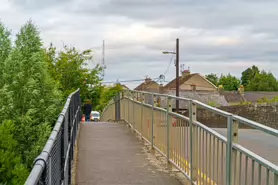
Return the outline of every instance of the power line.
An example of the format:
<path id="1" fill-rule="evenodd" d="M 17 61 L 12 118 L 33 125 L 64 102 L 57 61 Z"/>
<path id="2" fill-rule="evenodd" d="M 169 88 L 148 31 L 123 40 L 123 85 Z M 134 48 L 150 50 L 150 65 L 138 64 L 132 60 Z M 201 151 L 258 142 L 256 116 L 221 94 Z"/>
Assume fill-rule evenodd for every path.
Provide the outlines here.
<path id="1" fill-rule="evenodd" d="M 170 65 L 171 64 L 174 57 L 174 55 L 172 55 L 171 59 L 166 70 L 164 74 L 164 77 L 166 75 L 169 69 Z"/>
<path id="2" fill-rule="evenodd" d="M 132 82 L 145 81 L 145 79 L 135 79 L 133 80 L 125 80 L 119 81 L 121 80 L 117 81 L 113 81 L 103 82 L 101 83 L 117 83 L 128 82 Z M 158 79 L 160 78 L 152 78 L 153 80 Z"/>

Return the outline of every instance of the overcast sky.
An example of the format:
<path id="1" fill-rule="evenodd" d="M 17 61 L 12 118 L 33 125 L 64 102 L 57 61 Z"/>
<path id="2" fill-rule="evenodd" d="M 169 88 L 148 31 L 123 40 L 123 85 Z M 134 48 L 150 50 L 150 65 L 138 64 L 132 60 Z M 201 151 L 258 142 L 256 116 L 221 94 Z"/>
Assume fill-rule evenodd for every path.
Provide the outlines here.
<path id="1" fill-rule="evenodd" d="M 27 20 L 32 19 L 39 29 L 45 46 L 52 42 L 58 48 L 62 47 L 63 43 L 82 49 L 93 48 L 95 53 L 95 63 L 101 62 L 101 55 L 102 39 L 106 42 L 105 60 L 107 67 L 105 74 L 105 81 L 142 79 L 146 76 L 155 78 L 166 71 L 172 55 L 163 55 L 161 51 L 175 51 L 175 39 L 180 38 L 180 63 L 190 68 L 192 72 L 200 73 L 204 75 L 209 73 L 224 74 L 231 73 L 239 78 L 242 71 L 254 64 L 267 71 L 271 71 L 278 78 L 278 10 L 278 0 L 231 0 L 227 1 L 213 0 L 119 0 L 50 0 L 46 1 L 32 0 L 0 0 L 0 20 L 15 34 Z M 172 62 L 166 75 L 166 80 L 170 82 L 175 76 L 175 66 Z M 129 87 L 134 88 L 139 82 L 127 83 Z"/>

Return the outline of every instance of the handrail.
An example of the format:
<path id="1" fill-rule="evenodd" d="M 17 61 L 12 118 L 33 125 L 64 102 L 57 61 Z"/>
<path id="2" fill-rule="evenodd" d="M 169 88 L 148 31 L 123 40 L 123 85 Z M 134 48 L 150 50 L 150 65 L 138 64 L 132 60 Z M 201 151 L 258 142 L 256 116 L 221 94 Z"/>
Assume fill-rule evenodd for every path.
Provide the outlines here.
<path id="1" fill-rule="evenodd" d="M 81 108 L 80 89 L 78 89 L 69 95 L 63 109 L 59 115 L 55 125 L 50 136 L 45 145 L 40 155 L 35 159 L 33 167 L 31 172 L 26 180 L 25 185 L 35 185 L 39 183 L 48 184 L 62 184 L 66 184 L 71 181 L 71 169 L 66 167 L 71 165 L 71 161 L 73 158 L 74 145 L 78 128 L 78 124 L 81 119 Z M 55 150 L 59 150 L 58 152 Z"/>
<path id="2" fill-rule="evenodd" d="M 262 179 L 273 184 L 278 184 L 278 166 L 272 163 L 237 143 L 238 133 L 238 125 L 243 124 L 256 129 L 273 136 L 278 137 L 278 130 L 230 113 L 208 105 L 199 101 L 165 94 L 128 90 L 124 90 L 123 98 L 115 100 L 113 105 L 108 106 L 102 119 L 111 118 L 110 114 L 114 111 L 120 112 L 120 120 L 128 123 L 132 129 L 151 145 L 156 150 L 183 173 L 192 184 L 202 184 L 206 181 L 213 184 L 224 184 L 228 185 L 235 184 L 245 184 L 249 178 L 255 184 L 264 184 Z M 201 108 L 225 118 L 227 125 L 227 138 L 212 129 L 197 121 L 197 114 L 198 108 Z M 189 117 L 171 111 L 172 101 L 187 101 L 186 108 L 189 108 Z M 156 100 L 153 96 L 167 98 L 167 103 L 162 108 L 157 106 Z M 148 99 L 149 103 L 145 101 L 146 95 L 152 95 Z M 252 161 L 252 166 L 248 165 L 248 161 Z M 262 177 L 264 169 L 266 176 Z M 222 174 L 224 167 L 226 174 Z M 213 172 L 208 171 L 208 169 L 213 170 Z M 256 171 L 255 166 L 259 167 Z M 258 179 L 254 180 L 256 175 Z M 212 157 L 214 162 L 212 163 Z"/>

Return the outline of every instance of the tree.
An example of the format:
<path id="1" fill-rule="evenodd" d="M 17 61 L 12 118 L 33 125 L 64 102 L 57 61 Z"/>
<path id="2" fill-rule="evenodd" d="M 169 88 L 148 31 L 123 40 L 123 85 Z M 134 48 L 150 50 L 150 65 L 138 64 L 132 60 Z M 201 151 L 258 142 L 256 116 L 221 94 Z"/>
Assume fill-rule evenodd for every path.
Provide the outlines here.
<path id="1" fill-rule="evenodd" d="M 5 61 L 9 54 L 11 50 L 11 46 L 10 33 L 4 26 L 0 21 L 0 88 L 2 88 L 4 84 L 3 76 L 4 74 L 4 69 Z"/>
<path id="2" fill-rule="evenodd" d="M 102 111 L 112 98 L 116 96 L 117 94 L 123 90 L 122 86 L 119 84 L 117 84 L 111 87 L 104 87 L 102 90 L 101 95 L 101 99 L 99 105 L 98 104 L 96 108 L 98 111 Z"/>
<path id="3" fill-rule="evenodd" d="M 252 79 L 256 76 L 256 74 L 260 73 L 260 71 L 257 66 L 253 65 L 253 66 L 249 68 L 242 72 L 241 83 L 244 87 L 248 86 L 248 85 Z"/>
<path id="4" fill-rule="evenodd" d="M 219 80 L 219 85 L 222 85 L 224 89 L 224 90 L 231 91 L 237 90 L 240 84 L 240 80 L 238 79 L 234 76 L 233 76 L 229 73 L 227 76 L 223 75 L 222 74 Z"/>
<path id="5" fill-rule="evenodd" d="M 60 90 L 63 92 L 63 97 L 66 97 L 72 92 L 79 88 L 81 92 L 82 100 L 89 98 L 89 92 L 91 88 L 100 84 L 101 80 L 100 75 L 101 69 L 99 65 L 92 69 L 88 69 L 87 66 L 88 62 L 91 62 L 93 56 L 91 50 L 85 50 L 80 52 L 74 48 L 69 48 L 66 46 L 64 46 L 63 51 L 57 52 L 55 47 L 51 44 L 49 48 L 45 52 L 48 65 L 48 69 L 50 73 L 53 77 L 58 85 Z"/>
<path id="6" fill-rule="evenodd" d="M 274 77 L 272 73 L 268 73 L 264 71 L 260 72 L 262 73 L 256 73 L 255 77 L 251 80 L 250 81 L 246 88 L 246 90 L 251 91 L 278 91 L 278 82 L 275 77 Z"/>
<path id="7" fill-rule="evenodd" d="M 15 126 L 12 121 L 4 121 L 4 122 L 0 124 L 0 167 L 1 165 L 0 172 L 0 185 L 1 183 L 8 184 L 23 184 L 28 174 L 28 171 L 25 165 L 22 164 L 22 160 L 20 155 L 18 155 L 16 151 L 16 146 L 17 148 L 18 144 L 14 137 L 15 131 Z"/>
<path id="8" fill-rule="evenodd" d="M 209 74 L 205 76 L 207 80 L 208 80 L 216 86 L 218 86 L 219 80 L 216 74 L 210 73 L 212 74 Z"/>
<path id="9" fill-rule="evenodd" d="M 0 90 L 0 119 L 3 125 L 6 121 L 11 120 L 14 125 L 14 129 L 9 132 L 10 137 L 15 141 L 11 150 L 10 156 L 13 156 L 13 151 L 19 159 L 15 158 L 17 162 L 18 167 L 14 166 L 18 171 L 11 174 L 7 174 L 6 178 L 9 178 L 16 179 L 22 174 L 26 180 L 28 173 L 17 174 L 21 173 L 22 165 L 30 169 L 35 158 L 41 151 L 45 143 L 51 132 L 51 126 L 53 126 L 62 107 L 60 93 L 54 83 L 48 72 L 44 53 L 41 40 L 37 29 L 30 20 L 26 24 L 21 27 L 20 31 L 16 36 L 15 46 L 9 53 L 4 62 L 3 73 L 3 79 L 4 83 Z M 24 182 L 13 183 L 13 181 L 8 181 L 7 184 L 23 184 Z M 10 159 L 6 158 L 2 162 L 6 164 Z"/>

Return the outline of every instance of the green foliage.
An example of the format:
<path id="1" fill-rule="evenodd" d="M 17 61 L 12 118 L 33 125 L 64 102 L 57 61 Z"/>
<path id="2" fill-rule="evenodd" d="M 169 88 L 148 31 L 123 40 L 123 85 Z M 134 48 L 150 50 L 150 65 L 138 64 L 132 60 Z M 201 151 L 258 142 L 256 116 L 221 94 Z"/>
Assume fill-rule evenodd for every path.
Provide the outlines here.
<path id="1" fill-rule="evenodd" d="M 88 63 L 92 61 L 92 51 L 90 50 L 79 51 L 74 48 L 69 48 L 66 46 L 64 46 L 63 50 L 58 52 L 55 47 L 51 44 L 49 48 L 45 50 L 45 54 L 47 62 L 48 69 L 51 75 L 55 80 L 59 87 L 59 88 L 63 93 L 63 97 L 65 98 L 71 93 L 77 89 L 80 88 L 81 95 L 83 100 L 89 98 L 91 92 L 93 87 L 90 87 L 90 83 L 95 86 L 99 85 L 101 80 L 99 76 L 101 69 L 99 65 L 92 69 L 91 70 L 85 67 L 89 64 Z"/>
<path id="2" fill-rule="evenodd" d="M 219 106 L 216 102 L 212 101 L 211 101 L 207 103 L 209 104 L 207 105 L 209 105 L 213 107 L 218 107 Z"/>
<path id="3" fill-rule="evenodd" d="M 112 98 L 114 98 L 117 94 L 123 90 L 122 86 L 119 84 L 114 85 L 116 86 L 110 87 L 102 87 L 101 93 L 100 97 L 101 97 L 99 105 L 96 106 L 96 108 L 98 111 L 102 111 Z"/>
<path id="4" fill-rule="evenodd" d="M 10 44 L 0 45 L 0 48 L 5 48 L 5 52 L 1 52 L 0 60 L 3 65 L 2 70 L 0 92 L 0 120 L 1 132 L 5 134 L 1 140 L 1 143 L 8 139 L 10 145 L 6 146 L 0 144 L 0 181 L 9 184 L 23 184 L 27 177 L 30 169 L 35 158 L 41 151 L 48 137 L 61 109 L 61 96 L 53 80 L 48 72 L 46 59 L 39 33 L 31 21 L 28 21 L 16 36 L 15 46 L 9 50 Z M 2 33 L 0 33 L 0 40 L 4 38 L 8 44 L 8 32 L 4 33 L 2 28 Z"/>
<path id="5" fill-rule="evenodd" d="M 264 71 L 258 73 L 251 79 L 249 83 L 246 87 L 245 89 L 248 91 L 278 91 L 278 82 L 275 77 L 274 77 L 272 73 L 268 73 Z"/>
<path id="6" fill-rule="evenodd" d="M 25 181 L 27 174 L 28 176 L 28 171 L 26 167 L 22 164 L 22 160 L 20 155 L 17 154 L 17 148 L 18 144 L 15 138 L 15 132 L 16 128 L 13 122 L 11 121 L 5 121 L 0 124 L 0 178 L 0 183 L 15 184 L 21 184 Z"/>
<path id="7" fill-rule="evenodd" d="M 0 89 L 4 84 L 3 76 L 4 74 L 4 69 L 5 61 L 9 54 L 11 50 L 11 46 L 10 33 L 4 26 L 0 21 Z"/>
<path id="8" fill-rule="evenodd" d="M 212 74 L 209 74 L 205 76 L 207 80 L 208 80 L 216 86 L 220 85 L 219 84 L 219 80 L 216 74 L 210 73 Z"/>
<path id="9" fill-rule="evenodd" d="M 264 97 L 258 100 L 257 99 L 257 103 L 261 104 L 264 103 L 274 103 L 278 102 L 278 96 L 276 96 L 271 99 L 267 99 L 269 98 Z"/>
<path id="10" fill-rule="evenodd" d="M 240 83 L 239 79 L 238 79 L 234 76 L 233 76 L 230 74 L 226 75 L 221 75 L 220 79 L 219 80 L 219 84 L 222 85 L 223 85 L 224 90 L 231 91 L 236 91 L 240 85 Z"/>
<path id="11" fill-rule="evenodd" d="M 241 83 L 244 87 L 248 86 L 248 85 L 252 79 L 256 76 L 256 74 L 260 73 L 260 71 L 257 66 L 253 65 L 253 66 L 249 68 L 242 72 Z"/>

